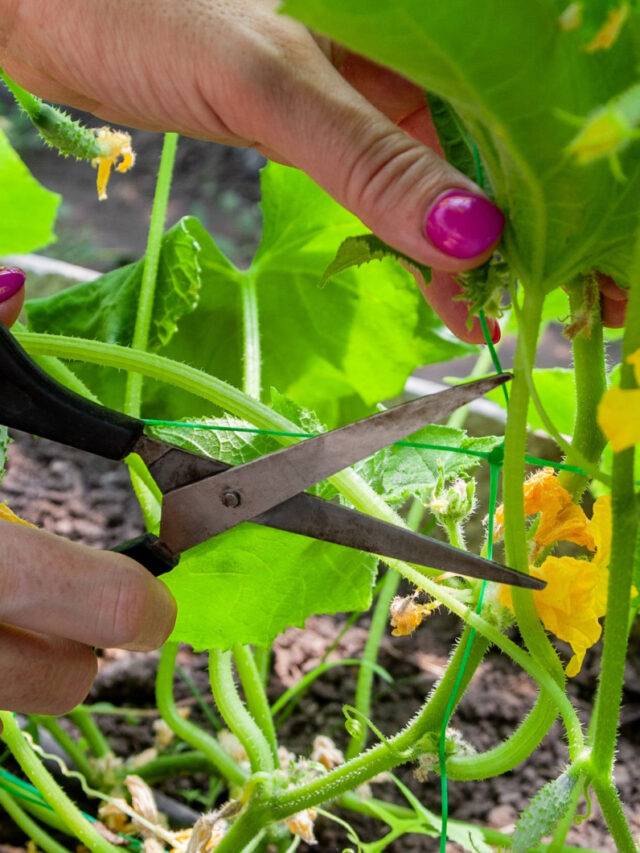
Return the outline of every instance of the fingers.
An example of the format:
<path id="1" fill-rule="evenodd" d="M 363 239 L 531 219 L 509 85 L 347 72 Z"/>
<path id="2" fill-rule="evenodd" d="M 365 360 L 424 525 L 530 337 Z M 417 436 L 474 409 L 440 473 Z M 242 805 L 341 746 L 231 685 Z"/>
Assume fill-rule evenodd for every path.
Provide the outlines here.
<path id="1" fill-rule="evenodd" d="M 597 278 L 601 296 L 601 309 L 602 321 L 604 325 L 610 328 L 620 328 L 624 326 L 626 318 L 626 312 L 628 300 L 628 292 L 619 287 L 611 277 L 601 273 L 597 273 Z"/>
<path id="2" fill-rule="evenodd" d="M 27 631 L 7 625 L 0 625 L 0 708 L 19 712 L 57 715 L 66 713 L 83 700 L 89 690 L 97 671 L 97 659 L 91 648 L 68 640 Z"/>
<path id="3" fill-rule="evenodd" d="M 280 158 L 304 170 L 386 242 L 427 265 L 449 271 L 460 271 L 480 264 L 490 256 L 500 237 L 504 223 L 503 215 L 472 182 L 419 141 L 405 133 L 342 78 L 312 39 L 307 46 L 302 35 L 292 28 L 288 34 L 283 27 L 278 34 L 282 48 L 263 74 L 260 95 L 264 105 L 255 111 L 249 126 L 233 127 L 237 132 L 257 138 L 265 149 L 277 152 Z M 417 102 L 412 102 L 405 118 L 420 110 Z"/>
<path id="4" fill-rule="evenodd" d="M 174 600 L 166 587 L 130 558 L 110 552 L 100 552 L 59 538 L 50 534 L 0 520 L 0 621 L 30 631 L 40 632 L 91 646 L 109 647 L 114 646 L 147 651 L 161 645 L 172 630 L 176 613 Z"/>
<path id="5" fill-rule="evenodd" d="M 22 270 L 15 267 L 4 267 L 0 266 L 0 322 L 8 327 L 12 325 L 18 317 L 23 306 L 25 293 L 24 288 L 25 276 Z"/>
<path id="6" fill-rule="evenodd" d="M 432 270 L 432 282 L 424 286 L 421 277 L 413 274 L 426 300 L 447 326 L 459 339 L 470 343 L 479 344 L 485 342 L 480 322 L 478 317 L 474 317 L 470 326 L 468 303 L 458 298 L 464 293 L 464 288 L 458 283 L 454 275 L 436 270 Z M 501 333 L 499 323 L 493 318 L 487 316 L 487 324 L 493 344 L 500 340 Z"/>

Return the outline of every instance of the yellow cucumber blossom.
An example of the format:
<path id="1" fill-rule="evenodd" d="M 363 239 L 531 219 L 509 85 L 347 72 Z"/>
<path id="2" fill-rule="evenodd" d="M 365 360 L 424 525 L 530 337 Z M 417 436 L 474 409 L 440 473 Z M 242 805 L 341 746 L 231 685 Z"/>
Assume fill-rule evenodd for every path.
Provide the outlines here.
<path id="1" fill-rule="evenodd" d="M 523 488 L 525 515 L 529 516 L 540 513 L 539 522 L 533 536 L 534 543 L 541 548 L 558 541 L 568 541 L 594 550 L 594 543 L 588 520 L 581 507 L 574 503 L 569 492 L 561 486 L 553 469 L 545 468 L 536 472 L 525 481 Z M 504 506 L 500 505 L 496 510 L 494 525 L 494 536 L 496 540 L 502 538 L 504 531 Z"/>
<path id="2" fill-rule="evenodd" d="M 611 443 L 613 452 L 619 452 L 629 448 L 640 442 L 640 389 L 631 389 L 611 388 L 604 393 L 598 408 L 598 423 L 606 437 Z M 640 349 L 625 359 L 633 366 L 636 383 L 640 386 Z"/>
<path id="3" fill-rule="evenodd" d="M 298 836 L 309 845 L 317 845 L 313 830 L 316 813 L 314 809 L 306 809 L 291 816 L 284 821 L 285 824 L 292 834 Z"/>
<path id="4" fill-rule="evenodd" d="M 599 620 L 606 612 L 609 558 L 611 549 L 611 507 L 610 496 L 606 495 L 595 501 L 592 520 L 585 519 L 584 539 L 592 543 L 586 547 L 595 552 L 591 560 L 550 556 L 540 565 L 531 567 L 531 574 L 546 581 L 547 585 L 543 590 L 532 592 L 538 614 L 546 629 L 570 645 L 574 653 L 566 668 L 566 673 L 570 678 L 580 671 L 586 651 L 598 641 L 602 630 Z M 513 611 L 510 587 L 501 585 L 499 594 L 500 602 Z"/>
<path id="5" fill-rule="evenodd" d="M 92 165 L 98 169 L 97 180 L 97 188 L 99 201 L 107 199 L 107 194 L 106 190 L 112 167 L 123 173 L 129 170 L 135 163 L 135 155 L 131 146 L 131 137 L 129 133 L 122 131 L 115 131 L 108 127 L 103 127 L 94 131 L 99 148 L 103 153 L 92 160 Z"/>

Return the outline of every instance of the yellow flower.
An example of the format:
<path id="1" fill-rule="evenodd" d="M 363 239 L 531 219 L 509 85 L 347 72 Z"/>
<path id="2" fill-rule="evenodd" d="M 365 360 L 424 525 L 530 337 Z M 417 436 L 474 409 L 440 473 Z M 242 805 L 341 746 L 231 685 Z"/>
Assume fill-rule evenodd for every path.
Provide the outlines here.
<path id="1" fill-rule="evenodd" d="M 598 407 L 598 423 L 604 434 L 610 442 L 614 452 L 619 452 L 635 445 L 640 442 L 640 389 L 628 389 L 612 388 L 605 392 Z M 627 362 L 633 365 L 636 383 L 640 386 L 640 349 L 627 358 Z"/>
<path id="2" fill-rule="evenodd" d="M 570 493 L 560 485 L 553 469 L 545 468 L 536 472 L 526 480 L 523 487 L 524 501 L 524 509 L 527 516 L 541 513 L 538 525 L 533 537 L 535 543 L 539 546 L 546 546 L 558 541 L 569 541 L 594 550 L 593 537 L 589 528 L 588 520 L 581 508 L 573 502 Z M 496 538 L 502 538 L 504 525 L 504 508 L 501 504 L 495 512 L 494 534 Z"/>
<path id="3" fill-rule="evenodd" d="M 99 200 L 105 200 L 107 196 L 106 189 L 113 165 L 121 173 L 128 171 L 135 164 L 135 155 L 131 146 L 131 135 L 123 131 L 115 131 L 106 126 L 95 131 L 96 138 L 103 153 L 92 161 L 92 165 L 98 168 L 97 181 L 97 187 Z"/>
<path id="4" fill-rule="evenodd" d="M 532 593 L 538 614 L 546 629 L 570 645 L 574 653 L 566 668 L 566 672 L 569 677 L 575 676 L 580 670 L 587 649 L 597 642 L 602 631 L 599 619 L 606 613 L 608 576 L 611 542 L 611 510 L 610 495 L 605 495 L 595 502 L 592 520 L 585 520 L 595 553 L 591 560 L 549 556 L 542 564 L 531 568 L 531 574 L 546 581 L 545 589 Z M 502 603 L 513 611 L 509 586 L 501 586 L 499 596 Z"/>

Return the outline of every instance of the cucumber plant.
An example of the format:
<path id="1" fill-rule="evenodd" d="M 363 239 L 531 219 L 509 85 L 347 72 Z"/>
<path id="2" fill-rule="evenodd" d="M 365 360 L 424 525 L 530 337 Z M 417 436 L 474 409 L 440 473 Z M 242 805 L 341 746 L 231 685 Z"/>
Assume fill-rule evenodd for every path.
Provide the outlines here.
<path id="1" fill-rule="evenodd" d="M 141 764 L 135 772 L 144 778 L 202 768 L 216 781 L 217 809 L 199 820 L 188 836 L 168 836 L 153 813 L 142 815 L 141 790 L 128 764 L 116 765 L 89 709 L 80 707 L 70 717 L 83 736 L 78 746 L 52 720 L 46 723 L 74 761 L 86 787 L 111 807 L 127 783 L 142 832 L 119 840 L 196 851 L 294 850 L 312 842 L 316 814 L 331 814 L 331 804 L 377 817 L 390 828 L 377 842 L 365 844 L 346 823 L 348 850 L 383 850 L 406 832 L 453 841 L 466 850 L 562 850 L 580 803 L 594 791 L 618 851 L 637 850 L 615 783 L 613 769 L 628 638 L 640 601 L 637 500 L 634 459 L 640 327 L 640 160 L 637 136 L 640 12 L 634 2 L 533 0 L 519 2 L 454 0 L 445 5 L 389 0 L 285 0 L 282 11 L 351 48 L 402 73 L 425 88 L 446 153 L 460 169 L 481 181 L 508 217 L 500 257 L 465 280 L 474 309 L 510 310 L 509 327 L 518 334 L 505 438 L 467 436 L 460 424 L 430 427 L 415 437 L 414 447 L 393 447 L 317 486 L 318 493 L 398 524 L 423 525 L 428 514 L 458 546 L 464 547 L 464 525 L 474 506 L 472 467 L 488 459 L 495 505 L 496 471 L 504 463 L 502 504 L 492 512 L 483 548 L 503 538 L 508 565 L 547 578 L 547 593 L 483 590 L 480 584 L 425 571 L 267 529 L 245 525 L 192 550 L 165 580 L 180 604 L 176 630 L 162 652 L 157 683 L 157 710 L 181 746 Z M 450 338 L 427 307 L 398 257 L 300 173 L 270 163 L 262 173 L 263 239 L 248 269 L 229 262 L 199 222 L 190 216 L 163 232 L 177 137 L 166 135 L 146 254 L 140 261 L 27 306 L 28 328 L 17 333 L 24 346 L 71 386 L 130 413 L 163 422 L 154 427 L 161 437 L 236 464 L 371 411 L 399 393 L 415 366 L 454 358 L 473 349 Z M 347 739 L 344 755 L 325 741 L 310 745 L 306 757 L 291 755 L 278 739 L 274 716 L 327 668 L 323 665 L 270 707 L 266 697 L 270 647 L 277 633 L 315 613 L 361 612 L 374 605 L 355 697 L 344 697 Z M 484 780 L 514 769 L 535 750 L 560 715 L 566 736 L 569 764 L 537 794 L 511 836 L 437 815 L 391 771 L 412 763 L 419 778 L 438 772 L 444 781 Z M 371 701 L 379 647 L 390 609 L 395 633 L 409 633 L 440 605 L 461 619 L 461 638 L 439 683 L 407 727 L 387 738 L 377 725 L 385 712 Z M 446 724 L 491 644 L 504 651 L 538 683 L 538 698 L 525 720 L 498 747 L 478 755 Z M 28 799 L 15 777 L 0 786 L 0 804 L 44 850 L 59 850 L 43 824 L 61 825 L 95 851 L 115 850 L 65 795 L 40 763 L 37 747 L 3 711 L 4 740 L 33 786 Z M 2 209 L 21 196 L 35 213 L 0 227 L 0 251 L 29 251 L 50 241 L 57 200 L 34 184 L 1 135 Z M 211 692 L 227 732 L 219 737 L 179 715 L 172 689 L 179 641 L 209 652 Z M 604 273 L 629 292 L 620 370 L 608 371 L 596 282 Z M 570 312 L 574 369 L 543 371 L 535 368 L 536 345 L 545 322 Z M 565 688 L 600 635 L 604 616 L 602 663 L 593 713 L 586 728 Z M 567 457 L 560 475 L 544 468 L 525 478 L 527 426 L 544 428 Z M 127 460 L 149 530 L 159 523 L 158 492 L 138 459 Z M 403 808 L 364 794 L 360 786 L 387 772 L 407 802 Z M 574 657 L 563 661 L 552 636 L 570 643 Z M 582 550 L 573 558 L 555 549 L 567 540 Z M 588 488 L 597 499 L 590 514 L 579 503 Z M 396 595 L 401 577 L 416 590 L 404 599 Z M 480 353 L 476 373 L 488 370 L 487 355 Z M 507 633 L 515 625 L 523 642 L 519 646 Z"/>

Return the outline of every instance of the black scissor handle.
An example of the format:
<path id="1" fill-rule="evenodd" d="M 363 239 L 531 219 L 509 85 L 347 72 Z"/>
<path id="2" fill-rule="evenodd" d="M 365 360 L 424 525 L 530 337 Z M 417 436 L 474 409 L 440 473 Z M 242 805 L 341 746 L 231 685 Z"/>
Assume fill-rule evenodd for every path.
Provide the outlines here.
<path id="1" fill-rule="evenodd" d="M 111 549 L 112 551 L 124 554 L 142 565 L 156 577 L 168 572 L 178 564 L 179 556 L 171 554 L 155 535 L 148 533 L 123 543 Z"/>
<path id="2" fill-rule="evenodd" d="M 6 328 L 0 322 L 0 424 L 23 431 L 110 459 L 121 460 L 130 453 L 144 429 L 143 422 L 96 404 L 72 392 L 52 379 L 33 362 Z"/>

